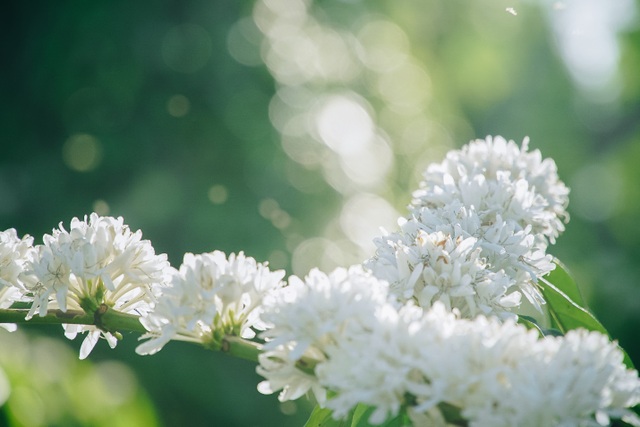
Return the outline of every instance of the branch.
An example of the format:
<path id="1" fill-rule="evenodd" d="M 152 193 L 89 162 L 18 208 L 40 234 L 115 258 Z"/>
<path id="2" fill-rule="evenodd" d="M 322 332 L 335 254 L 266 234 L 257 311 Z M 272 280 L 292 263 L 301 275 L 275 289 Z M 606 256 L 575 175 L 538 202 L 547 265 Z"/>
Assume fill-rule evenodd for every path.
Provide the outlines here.
<path id="1" fill-rule="evenodd" d="M 58 309 L 48 310 L 46 316 L 35 316 L 28 320 L 25 319 L 29 309 L 0 309 L 0 323 L 35 324 L 63 324 L 94 325 L 105 331 L 111 332 L 120 331 L 130 331 L 134 332 L 145 333 L 146 329 L 140 324 L 138 316 L 120 312 L 111 309 L 105 305 L 101 305 L 97 311 L 93 314 L 88 314 L 81 310 L 68 310 L 64 312 Z"/>
<path id="2" fill-rule="evenodd" d="M 261 345 L 258 343 L 246 340 L 240 337 L 227 335 L 223 338 L 221 348 L 220 346 L 220 351 L 229 355 L 256 363 L 258 363 L 258 356 L 261 352 Z"/>
<path id="3" fill-rule="evenodd" d="M 64 312 L 58 309 L 48 310 L 46 316 L 34 316 L 29 321 L 25 319 L 29 309 L 0 309 L 0 323 L 35 324 L 65 324 L 92 325 L 118 336 L 120 332 L 135 332 L 143 334 L 147 331 L 140 322 L 138 316 L 116 311 L 102 303 L 93 315 L 80 310 L 68 310 Z M 262 344 L 232 335 L 224 335 L 218 345 L 212 345 L 212 342 L 202 343 L 203 347 L 213 351 L 220 351 L 231 356 L 259 364 L 258 356 L 262 351 Z M 304 356 L 296 364 L 297 368 L 312 375 L 314 374 L 314 369 L 318 361 Z"/>
<path id="4" fill-rule="evenodd" d="M 35 324 L 64 324 L 93 325 L 105 331 L 113 333 L 127 331 L 141 333 L 146 333 L 147 331 L 140 322 L 138 316 L 116 311 L 103 304 L 96 310 L 95 314 L 88 314 L 81 310 L 68 310 L 64 312 L 58 309 L 48 310 L 46 316 L 34 316 L 29 321 L 25 319 L 29 309 L 0 309 L 0 323 Z M 217 348 L 207 345 L 203 346 L 209 349 L 221 351 L 231 356 L 258 363 L 258 356 L 261 351 L 261 344 L 249 341 L 236 336 L 227 335 L 222 338 L 222 345 Z"/>

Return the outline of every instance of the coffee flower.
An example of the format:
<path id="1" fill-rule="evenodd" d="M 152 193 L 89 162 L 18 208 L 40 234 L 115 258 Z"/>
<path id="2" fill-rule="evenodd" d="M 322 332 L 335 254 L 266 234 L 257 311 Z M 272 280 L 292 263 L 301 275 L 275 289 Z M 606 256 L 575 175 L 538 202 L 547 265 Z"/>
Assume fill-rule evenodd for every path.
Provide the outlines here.
<path id="1" fill-rule="evenodd" d="M 156 255 L 149 241 L 143 240 L 141 231 L 133 232 L 123 222 L 123 218 L 102 217 L 94 213 L 82 220 L 73 218 L 68 232 L 62 224 L 49 235 L 43 236 L 43 244 L 37 246 L 21 277 L 25 292 L 33 298 L 33 303 L 27 316 L 27 320 L 35 315 L 46 316 L 48 308 L 57 308 L 64 312 L 69 309 L 95 313 L 102 304 L 119 312 L 141 315 L 148 311 L 153 300 L 154 289 L 161 286 L 165 279 L 165 271 L 168 266 L 166 255 Z M 94 326 L 65 325 L 66 336 L 72 340 L 79 332 L 88 332 L 81 349 L 81 358 L 86 358 L 101 335 L 106 338 L 112 348 L 116 345 L 116 338 L 109 332 L 103 331 Z"/>
<path id="2" fill-rule="evenodd" d="M 459 309 L 463 316 L 472 317 L 479 313 L 508 317 L 510 312 L 517 309 L 523 296 L 540 311 L 544 300 L 536 285 L 537 280 L 554 269 L 553 257 L 546 253 L 547 246 L 564 230 L 564 223 L 567 219 L 568 190 L 558 178 L 554 161 L 542 158 L 539 151 L 528 152 L 528 139 L 520 147 L 499 137 L 471 142 L 460 150 L 451 151 L 442 163 L 429 166 L 410 206 L 410 216 L 398 220 L 400 230 L 375 239 L 377 254 L 364 264 L 379 277 L 389 281 L 393 290 L 404 300 L 412 299 L 427 308 L 435 298 L 443 302 L 448 307 Z M 427 244 L 434 239 L 441 243 L 437 245 Z M 440 246 L 442 254 L 433 253 Z"/>
<path id="3" fill-rule="evenodd" d="M 504 221 L 513 221 L 523 230 L 529 225 L 538 242 L 546 246 L 547 240 L 553 244 L 556 238 L 564 229 L 564 223 L 568 218 L 567 210 L 569 189 L 558 179 L 557 168 L 554 161 L 548 158 L 543 160 L 539 150 L 528 151 L 528 138 L 524 140 L 521 148 L 513 142 L 497 136 L 471 142 L 459 150 L 450 151 L 443 163 L 430 165 L 424 173 L 424 179 L 420 184 L 420 189 L 414 192 L 413 208 L 427 207 L 431 209 L 449 205 L 458 200 L 468 207 L 473 207 L 484 223 L 489 222 L 499 214 Z"/>
<path id="4" fill-rule="evenodd" d="M 25 299 L 22 291 L 19 285 L 19 277 L 22 272 L 29 255 L 32 250 L 33 238 L 27 235 L 20 239 L 15 229 L 10 229 L 0 232 L 0 308 L 8 308 L 16 301 Z M 15 325 L 11 324 L 0 324 L 0 327 L 11 330 L 15 330 Z"/>
<path id="5" fill-rule="evenodd" d="M 259 385 L 259 392 L 271 393 L 283 389 L 279 396 L 280 401 L 294 399 L 311 389 L 320 402 L 325 399 L 325 391 L 311 374 L 300 369 L 308 359 L 313 364 L 321 363 L 326 359 L 325 352 L 327 347 L 348 337 L 360 335 L 375 320 L 375 310 L 388 299 L 387 284 L 377 279 L 357 265 L 349 269 L 339 268 L 328 275 L 314 268 L 303 280 L 294 276 L 290 278 L 287 286 L 272 293 L 265 301 L 262 317 L 269 328 L 259 335 L 266 341 L 257 372 L 267 379 Z M 296 364 L 302 360 L 301 366 Z"/>
<path id="6" fill-rule="evenodd" d="M 245 338 L 254 338 L 256 330 L 264 330 L 264 325 L 259 316 L 263 299 L 267 293 L 281 286 L 284 271 L 270 271 L 266 263 L 261 264 L 251 257 L 246 257 L 243 253 L 226 255 L 219 251 L 196 255 L 187 253 L 179 270 L 172 270 L 169 286 L 163 289 L 161 295 L 152 312 L 141 318 L 141 322 L 149 332 L 142 338 L 151 338 L 136 349 L 139 354 L 153 354 L 160 350 L 169 340 L 180 340 L 214 345 L 219 345 L 223 335 L 233 335 Z"/>
<path id="7" fill-rule="evenodd" d="M 428 311 L 409 305 L 397 310 L 389 304 L 376 311 L 376 320 L 364 334 L 344 338 L 325 348 L 326 360 L 315 368 L 319 384 L 333 391 L 325 403 L 337 419 L 344 417 L 360 403 L 375 408 L 369 420 L 373 424 L 379 424 L 397 415 L 402 407 L 407 408 L 413 419 L 445 420 L 444 407 L 455 408 L 470 426 L 485 427 L 496 426 L 609 425 L 610 418 L 624 418 L 634 425 L 640 425 L 640 419 L 629 409 L 640 402 L 640 382 L 637 371 L 625 369 L 621 350 L 600 333 L 581 330 L 571 331 L 564 337 L 538 337 L 537 333 L 509 320 L 505 322 L 480 315 L 473 319 L 461 319 L 438 302 Z"/>
<path id="8" fill-rule="evenodd" d="M 416 229 L 414 233 L 395 233 L 376 239 L 377 255 L 365 264 L 376 276 L 389 282 L 391 287 L 390 291 L 402 301 L 415 300 L 421 307 L 428 308 L 436 301 L 442 302 L 449 310 L 456 308 L 466 317 L 473 317 L 478 314 L 506 316 L 509 311 L 520 304 L 521 295 L 515 281 L 501 270 L 492 271 L 487 264 L 486 260 L 480 256 L 481 252 L 477 239 L 473 237 L 452 236 L 439 231 L 429 233 L 421 229 Z"/>

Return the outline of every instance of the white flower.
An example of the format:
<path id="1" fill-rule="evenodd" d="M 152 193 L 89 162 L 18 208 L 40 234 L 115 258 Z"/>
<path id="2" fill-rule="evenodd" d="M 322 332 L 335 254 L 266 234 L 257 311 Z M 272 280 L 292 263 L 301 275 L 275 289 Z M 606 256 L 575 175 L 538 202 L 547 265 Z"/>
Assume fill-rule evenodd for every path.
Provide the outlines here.
<path id="1" fill-rule="evenodd" d="M 436 297 L 452 308 L 458 308 L 466 318 L 478 313 L 504 315 L 519 306 L 522 294 L 540 312 L 544 300 L 536 284 L 537 280 L 554 269 L 553 257 L 546 253 L 546 248 L 564 228 L 563 221 L 567 219 L 568 190 L 558 178 L 555 165 L 551 159 L 542 160 L 539 151 L 527 152 L 527 139 L 520 148 L 512 141 L 490 137 L 470 143 L 460 150 L 451 151 L 443 162 L 429 166 L 410 206 L 410 216 L 399 220 L 400 231 L 374 239 L 378 253 L 365 264 L 378 276 L 390 282 L 403 300 L 412 298 L 426 308 Z M 455 266 L 450 271 L 460 271 L 462 276 L 458 277 L 436 266 L 431 251 L 421 242 L 435 233 L 443 233 L 454 245 L 443 251 L 451 254 Z M 425 283 L 419 282 L 422 274 Z"/>
<path id="2" fill-rule="evenodd" d="M 263 318 L 270 327 L 260 335 L 267 340 L 265 349 L 271 349 L 283 344 L 292 342 L 296 344 L 290 356 L 294 360 L 298 359 L 310 345 L 321 348 L 341 337 L 343 333 L 366 327 L 374 316 L 374 307 L 387 300 L 387 283 L 378 280 L 359 266 L 354 266 L 349 269 L 337 268 L 328 275 L 316 269 L 311 270 L 303 281 L 293 275 L 289 280 L 289 285 L 273 293 L 269 299 L 265 300 Z"/>
<path id="3" fill-rule="evenodd" d="M 142 338 L 152 338 L 135 349 L 140 354 L 152 354 L 158 351 L 169 341 L 174 339 L 205 343 L 217 340 L 217 335 L 230 334 L 253 339 L 256 330 L 263 330 L 264 326 L 259 316 L 263 299 L 267 293 L 281 286 L 284 270 L 271 272 L 266 264 L 259 264 L 253 258 L 245 256 L 242 252 L 237 255 L 232 254 L 227 258 L 223 252 L 215 251 L 197 255 L 186 253 L 179 271 L 173 270 L 169 287 L 164 289 L 152 312 L 140 320 L 149 332 Z"/>
<path id="4" fill-rule="evenodd" d="M 257 373 L 268 379 L 258 384 L 258 391 L 263 394 L 272 394 L 280 390 L 278 398 L 281 401 L 294 400 L 304 395 L 311 389 L 318 402 L 323 403 L 326 399 L 326 391 L 319 383 L 317 377 L 313 374 L 302 370 L 296 364 L 297 360 L 291 360 L 290 356 L 292 349 L 292 344 L 277 346 L 275 349 L 262 352 L 259 356 L 259 364 L 256 369 Z M 310 360 L 319 361 L 325 360 L 324 354 L 314 347 L 309 347 L 303 356 Z"/>
<path id="5" fill-rule="evenodd" d="M 464 317 L 473 317 L 478 314 L 506 316 L 509 311 L 520 304 L 520 293 L 515 285 L 516 282 L 501 270 L 495 271 L 490 270 L 485 259 L 480 257 L 481 249 L 475 237 L 453 237 L 440 231 L 430 233 L 418 228 L 415 234 L 405 233 L 396 233 L 374 240 L 378 248 L 376 256 L 364 263 L 376 276 L 390 282 L 391 292 L 404 301 L 414 299 L 421 307 L 428 308 L 436 301 L 440 301 L 450 310 L 454 308 L 458 309 Z"/>
<path id="6" fill-rule="evenodd" d="M 409 305 L 398 309 L 388 304 L 378 307 L 375 321 L 362 334 L 347 336 L 324 349 L 326 359 L 316 367 L 319 384 L 333 392 L 324 405 L 334 411 L 334 418 L 343 418 L 360 403 L 375 408 L 368 422 L 377 425 L 398 414 L 401 407 L 406 407 L 414 420 L 427 419 L 435 425 L 444 425 L 442 403 L 449 408 L 458 408 L 462 417 L 475 427 L 504 426 L 588 426 L 608 425 L 610 418 L 625 418 L 634 423 L 640 422 L 629 409 L 640 401 L 640 382 L 637 372 L 625 368 L 621 351 L 602 334 L 584 331 L 571 331 L 564 337 L 547 337 L 539 339 L 537 333 L 513 322 L 479 316 L 473 319 L 460 319 L 438 302 L 428 311 Z"/>
<path id="7" fill-rule="evenodd" d="M 415 419 L 421 413 L 435 419 L 440 418 L 438 404 L 445 403 L 463 409 L 468 399 L 482 394 L 474 394 L 477 387 L 493 387 L 507 367 L 516 361 L 526 346 L 519 344 L 526 342 L 530 345 L 536 341 L 536 332 L 528 333 L 510 321 L 505 323 L 479 316 L 472 320 L 461 320 L 437 301 L 428 312 L 410 305 L 397 310 L 388 305 L 377 312 L 377 321 L 371 325 L 369 334 L 340 341 L 327 350 L 328 361 L 318 366 L 317 371 L 320 383 L 335 393 L 333 397 L 327 400 L 326 406 L 333 410 L 336 418 L 344 417 L 360 402 L 375 408 L 369 421 L 376 425 L 396 415 L 402 406 L 410 406 Z"/>
<path id="8" fill-rule="evenodd" d="M 501 137 L 497 136 L 471 142 L 460 150 L 450 151 L 443 163 L 431 165 L 426 171 L 419 190 L 414 193 L 413 205 L 417 208 L 422 207 L 436 208 L 447 205 L 456 200 L 461 201 L 465 206 L 473 207 L 483 219 L 500 215 L 505 220 L 513 220 L 523 229 L 531 225 L 531 231 L 539 242 L 546 245 L 546 239 L 554 244 L 556 238 L 564 229 L 564 222 L 569 218 L 566 211 L 569 190 L 558 178 L 556 165 L 552 159 L 543 159 L 538 149 L 528 153 L 528 138 L 523 141 L 522 147 Z"/>
<path id="9" fill-rule="evenodd" d="M 502 387 L 489 388 L 483 387 L 483 398 L 479 396 L 468 403 L 462 413 L 472 421 L 469 425 L 480 426 L 571 426 L 589 426 L 610 425 L 610 418 L 626 418 L 634 425 L 639 425 L 640 420 L 628 409 L 640 402 L 640 382 L 636 371 L 627 370 L 623 364 L 623 356 L 616 344 L 609 341 L 607 337 L 599 333 L 576 329 L 563 337 L 547 337 L 539 341 L 527 351 L 523 351 L 519 363 L 513 365 Z"/>
<path id="10" fill-rule="evenodd" d="M 273 392 L 283 388 L 280 400 L 291 399 L 312 389 L 319 400 L 323 400 L 324 394 L 311 381 L 301 382 L 301 374 L 294 364 L 304 357 L 312 357 L 316 364 L 324 361 L 324 352 L 327 347 L 347 337 L 360 335 L 374 321 L 376 308 L 387 301 L 387 284 L 377 279 L 363 270 L 361 266 L 354 266 L 349 269 L 339 268 L 328 275 L 316 269 L 312 270 L 303 281 L 294 276 L 289 279 L 289 285 L 274 292 L 265 301 L 262 317 L 268 327 L 260 336 L 266 340 L 264 347 L 267 353 L 265 357 L 261 357 L 258 372 L 267 379 L 260 388 L 260 392 Z"/>
<path id="11" fill-rule="evenodd" d="M 17 301 L 28 301 L 20 285 L 19 277 L 22 272 L 29 255 L 33 249 L 32 245 L 33 241 L 32 237 L 27 235 L 20 239 L 15 229 L 9 229 L 4 231 L 0 232 L 0 308 L 7 308 Z M 0 327 L 12 331 L 16 329 L 16 324 L 0 324 Z"/>
<path id="12" fill-rule="evenodd" d="M 333 392 L 333 396 L 328 399 L 325 405 L 333 411 L 334 419 L 344 418 L 357 405 L 361 403 L 375 408 L 369 420 L 372 424 L 380 424 L 387 419 L 398 414 L 401 406 L 406 403 L 405 396 L 414 386 L 429 394 L 430 387 L 418 371 L 413 368 L 420 355 L 419 343 L 415 342 L 417 330 L 408 327 L 410 323 L 421 316 L 422 312 L 418 307 L 410 307 L 398 311 L 390 304 L 383 304 L 374 311 L 376 318 L 369 326 L 367 331 L 357 335 L 346 336 L 325 349 L 327 356 L 327 361 L 317 366 L 316 371 L 320 384 L 326 387 Z"/>
<path id="13" fill-rule="evenodd" d="M 141 231 L 133 232 L 123 222 L 123 218 L 101 217 L 94 213 L 84 220 L 72 219 L 68 232 L 62 224 L 50 234 L 43 237 L 44 245 L 37 245 L 32 258 L 28 263 L 21 277 L 25 291 L 33 295 L 33 303 L 26 319 L 36 314 L 44 316 L 50 306 L 66 311 L 70 308 L 91 313 L 96 311 L 102 304 L 120 312 L 142 315 L 149 310 L 154 298 L 154 288 L 162 286 L 165 279 L 165 271 L 168 266 L 166 255 L 156 255 L 149 241 L 143 240 Z M 115 346 L 116 340 L 114 336 L 93 326 L 64 325 L 67 337 L 72 339 L 80 332 L 88 332 L 81 350 L 81 359 L 88 355 L 100 336 L 104 336 L 111 346 Z"/>
<path id="14" fill-rule="evenodd" d="M 555 268 L 552 255 L 546 254 L 546 249 L 536 244 L 535 236 L 531 232 L 531 227 L 527 226 L 523 230 L 514 220 L 504 220 L 499 214 L 492 218 L 481 218 L 473 207 L 464 207 L 458 200 L 449 205 L 434 209 L 422 208 L 413 212 L 413 217 L 408 220 L 402 220 L 401 231 L 412 236 L 416 235 L 420 229 L 428 232 L 441 231 L 456 237 L 476 237 L 476 247 L 481 248 L 481 257 L 486 260 L 486 268 L 495 272 L 503 271 L 515 281 L 515 285 L 527 298 L 534 306 L 540 310 L 540 305 L 545 303 L 535 284 L 538 278 L 547 274 Z"/>
<path id="15" fill-rule="evenodd" d="M 0 288 L 17 287 L 20 273 L 22 273 L 29 252 L 32 250 L 33 238 L 27 235 L 20 239 L 17 235 L 17 231 L 13 228 L 0 232 Z"/>

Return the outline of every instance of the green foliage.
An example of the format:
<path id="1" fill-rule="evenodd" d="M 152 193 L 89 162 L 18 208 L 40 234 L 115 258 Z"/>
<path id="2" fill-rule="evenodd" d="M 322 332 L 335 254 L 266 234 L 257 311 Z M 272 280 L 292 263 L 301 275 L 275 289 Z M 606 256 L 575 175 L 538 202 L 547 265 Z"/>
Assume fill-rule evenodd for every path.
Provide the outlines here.
<path id="1" fill-rule="evenodd" d="M 332 418 L 332 411 L 326 408 L 322 408 L 318 405 L 316 405 L 304 427 L 350 427 L 350 421 L 346 420 L 336 420 Z"/>
<path id="2" fill-rule="evenodd" d="M 563 334 L 573 329 L 582 328 L 592 331 L 596 331 L 608 335 L 610 335 L 606 329 L 586 307 L 577 284 L 562 263 L 556 260 L 556 268 L 545 277 L 541 278 L 542 293 L 546 301 L 546 309 L 548 310 L 551 320 L 551 326 Z M 633 369 L 634 365 L 627 353 L 623 350 L 625 357 L 625 363 L 629 368 Z M 526 321 L 531 321 L 531 318 L 527 318 Z"/>
<path id="3" fill-rule="evenodd" d="M 358 404 L 352 414 L 344 420 L 336 420 L 332 418 L 332 410 L 325 408 L 315 407 L 309 419 L 304 427 L 372 427 L 373 425 L 369 423 L 369 418 L 375 409 L 362 404 Z M 382 427 L 402 427 L 410 425 L 410 421 L 407 415 L 402 410 L 399 415 L 387 420 L 381 424 L 375 426 Z"/>
<path id="4" fill-rule="evenodd" d="M 9 333 L 0 328 L 0 341 L 4 344 L 0 348 L 0 374 L 5 373 L 10 384 L 10 393 L 0 416 L 0 426 L 3 418 L 9 426 L 78 426 L 113 427 L 160 426 L 153 406 L 147 394 L 143 391 L 130 368 L 119 362 L 110 361 L 95 363 L 88 361 L 78 362 L 76 352 L 59 341 L 44 337 L 30 338 L 20 331 Z"/>
<path id="5" fill-rule="evenodd" d="M 556 263 L 556 269 L 549 274 L 548 276 L 541 278 L 542 286 L 542 292 L 546 301 L 546 306 L 550 314 L 552 327 L 557 329 L 563 333 L 576 328 L 582 328 L 603 333 L 608 334 L 604 327 L 585 307 L 577 285 L 560 263 Z"/>

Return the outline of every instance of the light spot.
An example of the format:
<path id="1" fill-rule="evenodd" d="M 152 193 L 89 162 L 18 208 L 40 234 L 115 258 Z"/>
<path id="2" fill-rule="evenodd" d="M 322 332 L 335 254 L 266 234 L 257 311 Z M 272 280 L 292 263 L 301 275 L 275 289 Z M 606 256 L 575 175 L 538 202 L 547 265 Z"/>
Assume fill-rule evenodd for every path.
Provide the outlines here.
<path id="1" fill-rule="evenodd" d="M 262 64 L 262 60 L 260 56 L 260 51 L 261 37 L 260 32 L 251 18 L 246 17 L 239 20 L 230 30 L 227 37 L 227 47 L 229 52 L 234 59 L 240 63 L 247 66 L 257 66 Z"/>
<path id="2" fill-rule="evenodd" d="M 393 22 L 380 20 L 366 22 L 358 32 L 356 36 L 363 48 L 359 53 L 363 62 L 370 69 L 382 73 L 388 72 L 406 61 L 410 47 L 409 38 L 402 28 Z"/>
<path id="3" fill-rule="evenodd" d="M 289 259 L 288 254 L 281 250 L 274 250 L 269 254 L 268 259 L 270 269 L 272 270 L 285 268 L 287 266 Z"/>
<path id="4" fill-rule="evenodd" d="M 10 385 L 8 380 L 1 368 L 0 371 L 0 406 L 4 404 L 7 400 L 9 398 L 10 392 Z"/>
<path id="5" fill-rule="evenodd" d="M 344 233 L 348 236 L 350 240 L 356 244 L 366 252 L 371 253 L 375 252 L 375 246 L 373 243 L 373 238 L 380 233 L 380 228 L 390 229 L 394 229 L 399 213 L 386 201 L 377 195 L 371 194 L 363 193 L 350 197 L 344 205 L 340 214 L 340 225 Z"/>
<path id="6" fill-rule="evenodd" d="M 280 410 L 283 414 L 288 415 L 292 415 L 296 413 L 297 411 L 297 405 L 295 402 L 291 401 L 286 401 L 281 403 L 280 404 Z"/>
<path id="7" fill-rule="evenodd" d="M 583 167 L 574 174 L 571 180 L 571 191 L 573 211 L 582 218 L 594 222 L 602 221 L 606 220 L 614 214 L 619 207 L 622 185 L 622 180 L 615 169 L 598 164 L 591 164 Z"/>
<path id="8" fill-rule="evenodd" d="M 347 257 L 339 245 L 332 241 L 321 237 L 315 237 L 303 241 L 297 246 L 293 252 L 292 259 L 292 270 L 295 275 L 302 277 L 308 273 L 313 268 L 318 268 L 323 271 L 330 271 L 339 266 L 344 264 Z"/>
<path id="9" fill-rule="evenodd" d="M 107 202 L 101 199 L 96 199 L 98 200 L 95 200 L 92 207 L 93 211 L 99 215 L 104 216 L 105 216 L 109 215 L 110 211 L 110 207 Z"/>
<path id="10" fill-rule="evenodd" d="M 228 192 L 227 188 L 223 185 L 218 184 L 210 187 L 208 193 L 208 197 L 210 201 L 214 204 L 218 205 L 223 204 L 227 201 L 228 197 Z"/>
<path id="11" fill-rule="evenodd" d="M 291 221 L 291 217 L 285 210 L 277 209 L 271 213 L 270 218 L 272 223 L 275 228 L 282 229 L 286 228 L 290 225 Z"/>
<path id="12" fill-rule="evenodd" d="M 167 102 L 167 110 L 170 115 L 174 117 L 183 117 L 189 113 L 190 109 L 190 101 L 186 96 L 177 94 L 171 97 Z"/>
<path id="13" fill-rule="evenodd" d="M 512 15 L 517 16 L 517 13 L 515 9 L 511 7 L 507 7 L 509 8 L 506 8 L 506 12 L 510 13 Z"/>
<path id="14" fill-rule="evenodd" d="M 101 384 L 104 388 L 105 392 L 103 396 L 104 402 L 113 405 L 122 405 L 133 398 L 136 391 L 136 379 L 130 368 L 121 362 L 113 361 L 107 361 L 96 365 L 96 373 Z"/>
<path id="15" fill-rule="evenodd" d="M 95 169 L 100 163 L 102 156 L 102 150 L 100 142 L 94 136 L 87 134 L 74 134 L 63 144 L 63 159 L 66 165 L 71 169 L 80 172 L 88 172 Z"/>
<path id="16" fill-rule="evenodd" d="M 366 101 L 357 99 L 354 95 L 329 97 L 322 105 L 318 111 L 316 120 L 317 130 L 321 140 L 334 151 L 341 155 L 350 154 L 364 150 L 370 143 L 374 135 L 374 123 L 367 109 L 363 105 Z"/>
<path id="17" fill-rule="evenodd" d="M 267 198 L 269 199 L 263 199 L 260 203 L 258 209 L 261 216 L 268 219 L 270 218 L 273 212 L 279 209 L 279 203 L 273 199 Z"/>

